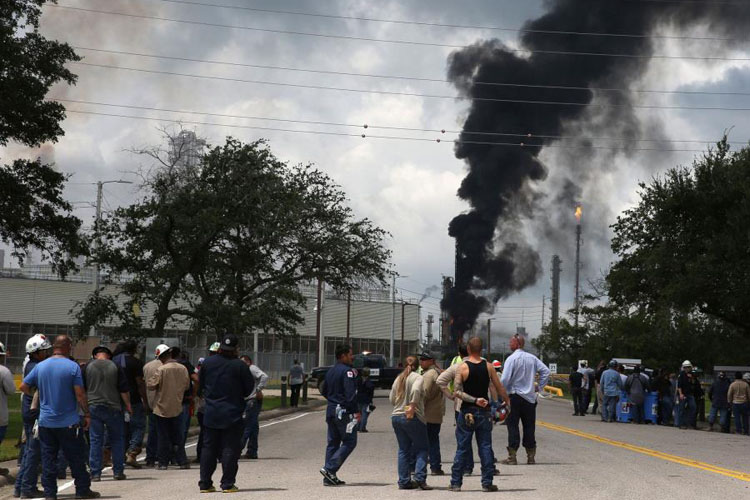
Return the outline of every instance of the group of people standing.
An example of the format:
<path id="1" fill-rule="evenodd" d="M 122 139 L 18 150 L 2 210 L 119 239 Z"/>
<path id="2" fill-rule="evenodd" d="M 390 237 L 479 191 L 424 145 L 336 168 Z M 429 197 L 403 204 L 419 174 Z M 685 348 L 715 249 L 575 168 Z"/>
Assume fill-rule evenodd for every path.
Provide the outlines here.
<path id="1" fill-rule="evenodd" d="M 590 402 L 585 400 L 585 395 L 590 393 L 591 383 L 596 389 L 595 397 L 601 400 L 601 421 L 612 422 L 616 420 L 616 408 L 623 392 L 626 394 L 632 422 L 643 423 L 645 418 L 644 402 L 647 394 L 653 391 L 658 393 L 656 423 L 663 425 L 673 425 L 682 429 L 697 428 L 698 417 L 705 405 L 705 393 L 698 374 L 689 360 L 684 361 L 679 372 L 657 371 L 650 376 L 639 366 L 635 366 L 629 375 L 624 374 L 624 365 L 612 359 L 607 365 L 603 360 L 595 372 L 582 363 L 580 367 L 573 367 L 569 379 L 574 405 L 574 415 L 586 415 Z M 720 371 L 710 386 L 707 395 L 711 405 L 708 417 L 709 431 L 713 431 L 718 419 L 720 431 L 730 433 L 731 415 L 734 415 L 736 433 L 750 435 L 750 373 L 735 372 L 733 382 L 727 376 L 726 372 Z M 592 414 L 597 412 L 597 399 L 595 399 Z"/>
<path id="2" fill-rule="evenodd" d="M 230 335 L 209 347 L 207 357 L 200 359 L 197 367 L 193 367 L 180 347 L 160 345 L 155 349 L 154 359 L 145 364 L 136 356 L 137 344 L 133 341 L 122 342 L 113 352 L 104 344 L 94 348 L 88 361 L 79 365 L 72 357 L 72 340 L 63 334 L 52 341 L 42 334 L 31 336 L 26 345 L 27 358 L 23 371 L 21 412 L 24 426 L 24 439 L 15 486 L 15 498 L 57 498 L 57 479 L 65 478 L 68 466 L 75 483 L 75 498 L 98 498 L 99 494 L 91 489 L 91 483 L 99 481 L 105 468 L 111 463 L 113 480 L 126 480 L 125 467 L 142 468 L 139 459 L 147 429 L 145 465 L 165 471 L 171 464 L 185 470 L 191 468 L 184 450 L 192 415 L 196 413 L 200 426 L 198 453 L 201 470 L 200 490 L 213 489 L 211 477 L 220 457 L 224 470 L 221 485 L 223 492 L 237 491 L 234 481 L 242 449 L 247 444 L 246 458 L 257 458 L 258 416 L 268 376 L 255 366 L 249 357 L 237 358 L 237 336 Z M 11 376 L 5 378 L 7 367 L 0 369 L 0 390 L 5 396 L 3 407 L 7 410 L 7 396 L 15 392 Z M 37 488 L 40 466 L 43 492 Z"/>
<path id="3" fill-rule="evenodd" d="M 549 378 L 549 370 L 539 359 L 523 350 L 524 337 L 516 335 L 509 344 L 514 353 L 506 360 L 501 379 L 493 364 L 481 357 L 483 341 L 475 336 L 459 347 L 459 354 L 444 371 L 439 368 L 433 355 L 428 352 L 406 358 L 404 368 L 392 385 L 389 397 L 392 406 L 391 423 L 398 444 L 397 465 L 399 489 L 433 489 L 427 483 L 428 465 L 433 476 L 443 475 L 440 451 L 440 430 L 443 422 L 446 398 L 454 402 L 456 452 L 451 470 L 450 491 L 461 491 L 464 476 L 472 472 L 474 466 L 472 440 L 476 439 L 481 467 L 481 485 L 484 492 L 498 491 L 492 480 L 498 472 L 492 444 L 492 433 L 495 413 L 501 406 L 507 412 L 508 456 L 502 463 L 512 465 L 518 464 L 516 453 L 522 442 L 526 450 L 528 464 L 534 464 L 536 452 L 535 427 L 537 395 Z M 346 484 L 338 476 L 338 472 L 357 444 L 357 432 L 366 432 L 366 411 L 372 400 L 366 370 L 361 376 L 352 365 L 354 357 L 349 345 L 341 345 L 336 348 L 336 365 L 327 372 L 322 392 L 328 401 L 326 412 L 328 439 L 324 466 L 320 469 L 325 487 Z M 523 439 L 518 425 L 523 425 Z M 360 397 L 363 390 L 368 393 Z"/>

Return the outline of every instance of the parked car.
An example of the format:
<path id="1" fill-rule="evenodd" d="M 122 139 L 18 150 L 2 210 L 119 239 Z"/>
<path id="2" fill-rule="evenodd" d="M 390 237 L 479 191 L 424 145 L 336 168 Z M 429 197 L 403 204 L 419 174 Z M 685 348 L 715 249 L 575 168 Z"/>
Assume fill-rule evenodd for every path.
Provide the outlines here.
<path id="1" fill-rule="evenodd" d="M 402 369 L 395 367 L 388 367 L 386 357 L 383 355 L 364 352 L 354 356 L 354 368 L 359 370 L 367 366 L 370 370 L 370 376 L 376 388 L 390 389 L 394 381 Z M 332 367 L 330 366 L 312 368 L 310 378 L 320 391 L 321 390 L 327 371 Z"/>

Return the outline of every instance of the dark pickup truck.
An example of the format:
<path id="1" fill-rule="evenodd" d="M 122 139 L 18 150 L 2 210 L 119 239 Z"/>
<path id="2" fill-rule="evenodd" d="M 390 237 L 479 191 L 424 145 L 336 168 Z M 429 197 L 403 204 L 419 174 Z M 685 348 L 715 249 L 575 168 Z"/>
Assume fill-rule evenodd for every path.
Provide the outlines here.
<path id="1" fill-rule="evenodd" d="M 401 371 L 401 368 L 387 367 L 386 357 L 379 354 L 363 353 L 354 356 L 354 362 L 353 366 L 359 371 L 365 367 L 370 368 L 370 376 L 376 388 L 390 389 L 394 381 Z M 320 390 L 325 378 L 326 373 L 332 367 L 328 366 L 314 368 L 311 372 L 310 377 L 319 390 Z"/>

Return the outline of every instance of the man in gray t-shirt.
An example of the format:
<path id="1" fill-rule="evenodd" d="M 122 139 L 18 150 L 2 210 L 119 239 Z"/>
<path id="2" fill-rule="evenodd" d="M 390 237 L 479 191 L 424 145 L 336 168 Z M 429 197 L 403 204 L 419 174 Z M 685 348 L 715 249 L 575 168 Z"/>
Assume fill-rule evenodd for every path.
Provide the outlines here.
<path id="1" fill-rule="evenodd" d="M 124 422 L 123 405 L 127 413 L 131 412 L 129 389 L 125 372 L 111 360 L 112 354 L 109 348 L 105 346 L 97 346 L 92 352 L 93 360 L 87 364 L 84 373 L 84 379 L 87 391 L 87 397 L 91 415 L 91 423 L 89 431 L 90 441 L 90 455 L 89 462 L 92 481 L 100 481 L 103 464 L 102 460 L 105 429 L 108 433 L 109 443 L 111 447 L 114 479 L 119 480 L 125 479 L 124 468 L 125 451 L 124 444 Z"/>

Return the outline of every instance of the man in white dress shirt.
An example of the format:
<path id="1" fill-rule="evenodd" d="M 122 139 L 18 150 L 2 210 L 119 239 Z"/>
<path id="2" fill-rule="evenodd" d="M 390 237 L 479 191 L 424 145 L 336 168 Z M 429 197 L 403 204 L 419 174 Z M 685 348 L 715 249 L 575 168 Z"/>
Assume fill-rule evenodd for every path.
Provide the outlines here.
<path id="1" fill-rule="evenodd" d="M 535 356 L 523 350 L 525 338 L 517 334 L 510 339 L 510 347 L 513 353 L 506 359 L 501 379 L 502 384 L 510 395 L 511 411 L 506 421 L 508 432 L 508 449 L 509 456 L 502 463 L 512 465 L 518 465 L 516 456 L 521 440 L 519 421 L 523 424 L 523 445 L 526 451 L 528 464 L 534 464 L 537 445 L 535 438 L 535 427 L 537 396 L 539 389 L 546 385 L 550 374 L 550 369 Z M 539 374 L 538 387 L 535 383 L 536 374 Z"/>

